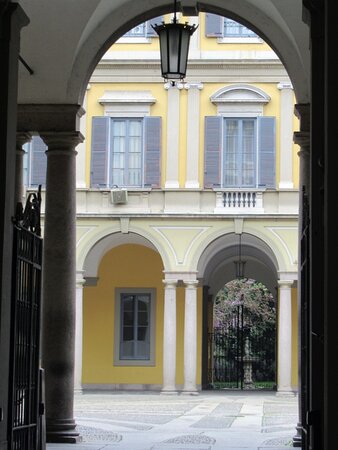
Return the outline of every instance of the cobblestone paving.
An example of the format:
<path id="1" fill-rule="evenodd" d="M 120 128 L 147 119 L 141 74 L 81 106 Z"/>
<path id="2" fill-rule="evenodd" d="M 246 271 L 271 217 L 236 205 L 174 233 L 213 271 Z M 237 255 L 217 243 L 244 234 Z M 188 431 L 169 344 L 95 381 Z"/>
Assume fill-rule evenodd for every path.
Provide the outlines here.
<path id="1" fill-rule="evenodd" d="M 118 392 L 75 395 L 75 416 L 82 442 L 75 446 L 70 444 L 47 444 L 47 450 L 181 450 L 269 450 L 291 449 L 292 438 L 295 434 L 295 427 L 297 423 L 297 398 L 277 398 L 274 392 L 222 392 L 204 391 L 198 396 L 169 396 L 156 393 L 124 393 Z"/>

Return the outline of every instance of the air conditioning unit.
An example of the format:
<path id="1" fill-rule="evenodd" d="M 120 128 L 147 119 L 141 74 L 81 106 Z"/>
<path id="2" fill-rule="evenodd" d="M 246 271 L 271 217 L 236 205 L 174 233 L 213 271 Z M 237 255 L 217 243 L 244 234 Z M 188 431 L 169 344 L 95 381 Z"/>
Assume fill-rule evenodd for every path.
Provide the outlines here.
<path id="1" fill-rule="evenodd" d="M 111 192 L 111 200 L 113 204 L 126 204 L 128 200 L 128 193 L 126 189 L 112 189 Z"/>

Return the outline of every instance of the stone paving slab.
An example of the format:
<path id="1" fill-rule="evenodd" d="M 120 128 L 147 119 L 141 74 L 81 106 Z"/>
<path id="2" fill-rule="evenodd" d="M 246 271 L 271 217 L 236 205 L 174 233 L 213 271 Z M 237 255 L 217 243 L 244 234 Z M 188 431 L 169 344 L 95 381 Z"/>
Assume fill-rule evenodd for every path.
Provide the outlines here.
<path id="1" fill-rule="evenodd" d="M 204 391 L 199 395 L 190 398 L 182 395 L 174 396 L 163 396 L 158 393 L 122 393 L 116 392 L 75 395 L 75 417 L 83 442 L 76 444 L 47 444 L 47 450 L 195 450 L 284 450 L 293 448 L 289 445 L 295 433 L 295 427 L 297 423 L 297 398 L 285 399 L 276 396 L 274 392 L 216 392 Z"/>

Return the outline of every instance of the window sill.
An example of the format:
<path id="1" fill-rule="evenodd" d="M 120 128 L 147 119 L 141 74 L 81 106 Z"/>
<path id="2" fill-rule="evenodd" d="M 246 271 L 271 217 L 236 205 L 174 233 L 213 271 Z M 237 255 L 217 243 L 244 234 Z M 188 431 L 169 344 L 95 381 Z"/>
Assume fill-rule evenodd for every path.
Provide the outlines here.
<path id="1" fill-rule="evenodd" d="M 119 367 L 132 367 L 130 366 L 137 367 L 153 367 L 155 366 L 155 362 L 151 360 L 117 360 L 115 361 L 114 362 L 114 366 Z"/>
<path id="2" fill-rule="evenodd" d="M 116 44 L 150 44 L 151 42 L 151 38 L 143 37 L 120 37 L 116 42 Z"/>
<path id="3" fill-rule="evenodd" d="M 239 44 L 248 44 L 246 43 L 255 44 L 263 44 L 264 42 L 261 38 L 257 37 L 223 37 L 221 38 L 217 38 L 217 42 L 221 44 L 230 44 L 234 43 Z"/>

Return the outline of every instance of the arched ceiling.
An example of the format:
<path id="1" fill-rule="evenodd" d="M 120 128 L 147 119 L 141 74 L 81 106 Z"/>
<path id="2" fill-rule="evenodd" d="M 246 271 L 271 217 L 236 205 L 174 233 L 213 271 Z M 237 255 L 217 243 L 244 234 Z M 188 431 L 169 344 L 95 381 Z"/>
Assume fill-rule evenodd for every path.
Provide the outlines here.
<path id="1" fill-rule="evenodd" d="M 203 279 L 203 284 L 209 286 L 209 290 L 210 294 L 215 295 L 228 282 L 236 278 L 234 261 L 238 259 L 239 251 L 239 235 L 231 233 L 219 238 L 212 242 L 206 249 L 200 259 L 198 267 L 198 277 Z M 241 240 L 241 260 L 246 261 L 245 268 L 245 277 L 252 278 L 263 283 L 270 291 L 274 296 L 278 277 L 278 266 L 276 258 L 268 245 L 256 237 L 249 234 L 243 233 Z"/>
<path id="2" fill-rule="evenodd" d="M 129 29 L 142 21 L 173 10 L 173 2 L 166 0 L 85 0 L 78 1 L 60 0 L 21 0 L 20 3 L 31 21 L 29 25 L 22 30 L 21 55 L 35 72 L 31 76 L 21 65 L 19 73 L 19 103 L 54 104 L 75 104 L 80 103 L 89 78 L 97 63 L 104 52 L 116 39 Z M 229 16 L 248 25 L 261 35 L 273 48 L 282 60 L 294 86 L 298 103 L 308 102 L 309 64 L 308 27 L 302 22 L 302 0 L 205 0 L 196 3 L 201 11 L 208 11 Z M 181 0 L 180 4 L 192 4 L 191 0 Z"/>
<path id="3" fill-rule="evenodd" d="M 123 233 L 114 233 L 106 236 L 97 242 L 96 243 L 87 254 L 83 267 L 84 272 L 83 276 L 86 278 L 93 277 L 97 277 L 98 268 L 103 256 L 110 250 L 115 247 L 126 244 L 131 244 L 142 245 L 151 249 L 157 252 L 157 250 L 153 244 L 145 238 L 140 235 L 133 233 L 121 234 Z"/>

